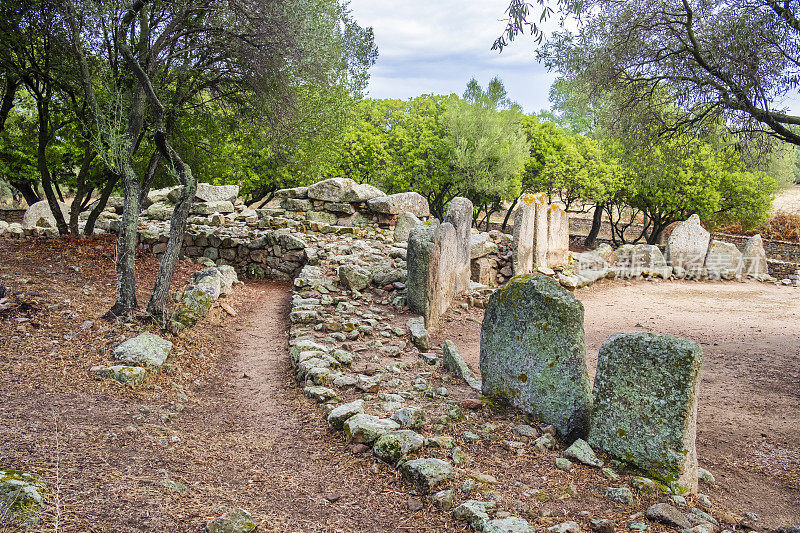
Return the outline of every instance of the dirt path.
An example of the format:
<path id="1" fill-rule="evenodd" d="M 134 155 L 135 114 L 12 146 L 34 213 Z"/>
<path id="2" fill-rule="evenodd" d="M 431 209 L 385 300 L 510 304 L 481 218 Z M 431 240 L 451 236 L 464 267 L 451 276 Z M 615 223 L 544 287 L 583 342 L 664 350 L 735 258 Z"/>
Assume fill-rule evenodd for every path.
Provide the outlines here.
<path id="1" fill-rule="evenodd" d="M 441 530 L 446 519 L 428 510 L 413 513 L 408 511 L 408 495 L 398 484 L 393 472 L 383 465 L 374 465 L 370 456 L 355 457 L 340 437 L 331 435 L 317 408 L 301 396 L 292 375 L 287 353 L 288 316 L 291 288 L 287 283 L 248 283 L 237 296 L 242 309 L 236 320 L 226 322 L 230 351 L 214 380 L 218 384 L 208 393 L 216 398 L 213 403 L 186 422 L 193 425 L 204 419 L 207 432 L 225 435 L 226 446 L 222 449 L 215 447 L 213 452 L 229 456 L 226 484 L 231 494 L 255 515 L 265 520 L 263 528 L 279 531 L 364 531 Z"/>
<path id="2" fill-rule="evenodd" d="M 698 416 L 698 452 L 700 464 L 716 474 L 718 485 L 703 489 L 715 500 L 736 511 L 753 511 L 761 515 L 763 524 L 772 527 L 800 523 L 800 394 L 800 290 L 754 283 L 641 282 L 633 284 L 614 282 L 598 284 L 576 294 L 585 306 L 585 329 L 590 377 L 594 380 L 599 346 L 612 334 L 622 332 L 649 331 L 686 337 L 702 344 L 705 356 Z M 470 366 L 478 370 L 481 311 L 472 309 L 444 327 L 436 342 L 448 337 L 455 341 Z"/>

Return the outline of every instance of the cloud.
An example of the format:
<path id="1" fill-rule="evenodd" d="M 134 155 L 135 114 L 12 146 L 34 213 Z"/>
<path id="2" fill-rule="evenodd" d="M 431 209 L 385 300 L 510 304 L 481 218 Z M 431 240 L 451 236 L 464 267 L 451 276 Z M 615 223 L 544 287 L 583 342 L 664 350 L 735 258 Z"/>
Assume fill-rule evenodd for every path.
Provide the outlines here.
<path id="1" fill-rule="evenodd" d="M 370 97 L 407 99 L 422 94 L 462 94 L 468 80 L 474 77 L 484 86 L 495 74 L 503 80 L 510 95 L 530 113 L 549 106 L 548 91 L 554 77 L 535 61 L 533 40 L 520 39 L 500 54 L 490 49 L 494 39 L 501 34 L 505 24 L 501 19 L 508 4 L 508 0 L 484 0 L 479 2 L 419 0 L 402 1 L 368 0 L 353 0 L 350 4 L 353 15 L 362 26 L 373 26 L 380 56 L 372 70 L 368 92 Z"/>

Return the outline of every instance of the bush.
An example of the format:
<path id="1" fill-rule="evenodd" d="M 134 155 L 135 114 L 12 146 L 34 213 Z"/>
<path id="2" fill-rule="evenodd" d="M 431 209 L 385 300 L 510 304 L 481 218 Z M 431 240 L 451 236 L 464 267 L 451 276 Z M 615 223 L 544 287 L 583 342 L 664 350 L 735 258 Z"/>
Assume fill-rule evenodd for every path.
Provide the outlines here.
<path id="1" fill-rule="evenodd" d="M 719 229 L 725 233 L 748 235 L 752 235 L 759 233 L 766 239 L 787 241 L 792 242 L 800 242 L 800 214 L 795 214 L 782 212 L 778 212 L 773 215 L 765 222 L 750 230 L 743 230 L 742 225 L 738 223 Z"/>

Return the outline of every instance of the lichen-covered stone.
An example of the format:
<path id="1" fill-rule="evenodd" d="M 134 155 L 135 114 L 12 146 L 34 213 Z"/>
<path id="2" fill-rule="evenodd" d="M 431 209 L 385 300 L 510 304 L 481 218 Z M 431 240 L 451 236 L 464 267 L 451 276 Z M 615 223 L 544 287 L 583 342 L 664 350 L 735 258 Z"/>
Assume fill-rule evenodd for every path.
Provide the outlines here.
<path id="1" fill-rule="evenodd" d="M 411 453 L 420 449 L 424 446 L 424 438 L 416 432 L 406 429 L 390 431 L 381 436 L 375 443 L 373 449 L 375 455 L 380 459 L 388 463 L 394 463 L 403 457 Z"/>
<path id="2" fill-rule="evenodd" d="M 646 512 L 646 516 L 649 520 L 661 523 L 681 530 L 690 529 L 692 525 L 687 518 L 685 514 L 673 506 L 666 503 L 658 503 L 648 508 Z"/>
<path id="3" fill-rule="evenodd" d="M 483 527 L 483 533 L 529 533 L 533 531 L 529 523 L 525 520 L 518 517 L 511 516 L 506 518 L 489 520 Z"/>
<path id="4" fill-rule="evenodd" d="M 603 493 L 607 497 L 614 502 L 621 503 L 626 505 L 633 506 L 635 502 L 633 492 L 626 486 L 616 488 L 612 487 L 606 488 Z"/>
<path id="5" fill-rule="evenodd" d="M 474 388 L 481 389 L 481 381 L 471 371 L 461 356 L 453 342 L 449 340 L 445 340 L 442 347 L 443 356 L 442 357 L 443 366 L 452 372 L 458 377 L 464 380 Z"/>
<path id="6" fill-rule="evenodd" d="M 122 343 L 114 349 L 114 358 L 122 362 L 159 367 L 165 362 L 173 346 L 173 343 L 149 332 L 144 332 L 133 338 L 129 339 Z"/>
<path id="7" fill-rule="evenodd" d="M 399 428 L 399 424 L 393 420 L 377 418 L 377 416 L 364 414 L 357 414 L 345 420 L 344 429 L 347 436 L 353 443 L 371 444 L 377 440 L 383 435 L 388 432 Z"/>
<path id="8" fill-rule="evenodd" d="M 258 526 L 249 513 L 242 509 L 234 509 L 211 521 L 207 525 L 207 531 L 210 533 L 250 533 Z"/>
<path id="9" fill-rule="evenodd" d="M 305 387 L 304 392 L 305 396 L 316 401 L 321 403 L 326 402 L 337 399 L 337 393 L 333 390 L 329 388 L 321 386 L 314 386 L 310 387 Z"/>
<path id="10" fill-rule="evenodd" d="M 47 200 L 42 200 L 31 205 L 25 212 L 21 223 L 23 229 L 30 229 L 34 227 L 39 227 L 56 228 L 56 222 Z M 57 202 L 65 221 L 69 221 L 69 206 L 62 202 Z"/>
<path id="11" fill-rule="evenodd" d="M 452 513 L 454 520 L 466 522 L 477 531 L 482 531 L 485 524 L 490 520 L 487 511 L 487 503 L 474 500 L 467 500 L 455 508 Z"/>
<path id="12" fill-rule="evenodd" d="M 346 421 L 355 415 L 364 413 L 364 402 L 361 398 L 352 402 L 335 407 L 328 415 L 328 421 L 333 428 L 337 430 L 342 430 Z"/>
<path id="13" fill-rule="evenodd" d="M 422 458 L 408 461 L 402 464 L 400 470 L 404 477 L 421 493 L 426 494 L 442 483 L 453 478 L 455 475 L 452 465 L 444 460 L 432 458 Z"/>
<path id="14" fill-rule="evenodd" d="M 137 386 L 143 382 L 146 372 L 144 368 L 136 366 L 116 365 L 112 366 L 95 366 L 90 370 L 101 377 L 113 379 L 122 383 Z"/>
<path id="15" fill-rule="evenodd" d="M 348 265 L 350 264 L 340 266 L 337 271 L 338 275 L 343 286 L 348 289 L 360 291 L 364 289 L 369 285 L 371 278 L 369 271 L 357 265 Z"/>
<path id="16" fill-rule="evenodd" d="M 434 223 L 420 224 L 413 229 L 409 238 L 407 257 L 408 274 L 407 276 L 408 302 L 410 309 L 424 317 L 426 327 L 435 329 L 441 316 L 448 308 L 453 301 L 455 284 L 454 277 L 458 242 L 457 231 L 453 225 L 447 222 L 442 224 Z"/>
<path id="17" fill-rule="evenodd" d="M 598 458 L 588 443 L 582 439 L 578 439 L 563 452 L 564 458 L 573 459 L 587 465 L 601 468 L 603 466 L 603 462 Z"/>
<path id="18" fill-rule="evenodd" d="M 426 422 L 426 415 L 424 410 L 416 407 L 402 407 L 395 412 L 390 418 L 395 421 L 403 427 L 413 429 L 419 429 L 425 426 Z"/>
<path id="19" fill-rule="evenodd" d="M 444 221 L 453 225 L 456 232 L 456 242 L 452 273 L 453 293 L 458 294 L 468 289 L 470 280 L 471 240 L 471 230 L 474 211 L 472 202 L 466 198 L 456 197 L 451 200 L 445 215 Z"/>
<path id="20" fill-rule="evenodd" d="M 588 441 L 592 445 L 668 484 L 675 484 L 693 492 L 697 491 L 697 460 L 695 444 L 696 430 L 697 398 L 702 360 L 702 348 L 695 342 L 670 336 L 647 333 L 615 334 L 602 345 L 599 352 L 597 373 L 593 389 L 595 402 Z"/>
<path id="21" fill-rule="evenodd" d="M 235 210 L 232 202 L 228 201 L 213 201 L 209 202 L 204 202 L 195 204 L 191 207 L 190 212 L 191 214 L 202 215 L 210 215 L 216 213 L 226 214 L 235 212 Z"/>
<path id="22" fill-rule="evenodd" d="M 425 326 L 423 317 L 413 317 L 408 319 L 407 324 L 410 334 L 412 343 L 420 350 L 424 352 L 428 350 L 430 346 L 430 338 L 427 330 Z"/>
<path id="23" fill-rule="evenodd" d="M 38 514 L 45 508 L 44 493 L 45 483 L 39 476 L 15 470 L 0 467 L 0 510 L 4 511 L 9 518 L 31 525 L 38 521 Z M 0 520 L 0 526 L 4 525 Z"/>
<path id="24" fill-rule="evenodd" d="M 583 306 L 573 295 L 548 276 L 536 274 L 529 276 L 516 276 L 504 287 L 494 292 L 487 305 L 481 333 L 480 364 L 484 394 L 502 397 L 513 405 L 535 416 L 543 422 L 553 425 L 561 436 L 570 443 L 586 434 L 591 406 L 590 387 L 586 364 L 583 322 L 584 313 Z"/>

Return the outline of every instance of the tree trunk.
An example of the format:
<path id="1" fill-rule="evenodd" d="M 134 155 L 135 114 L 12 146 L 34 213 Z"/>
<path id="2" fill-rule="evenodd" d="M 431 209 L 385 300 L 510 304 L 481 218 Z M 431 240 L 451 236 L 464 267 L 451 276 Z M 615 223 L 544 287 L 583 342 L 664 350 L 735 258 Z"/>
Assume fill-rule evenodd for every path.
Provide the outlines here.
<path id="1" fill-rule="evenodd" d="M 10 185 L 16 189 L 23 197 L 29 206 L 41 200 L 41 198 L 35 189 L 30 183 L 26 182 L 21 182 L 17 181 L 9 180 Z"/>
<path id="2" fill-rule="evenodd" d="M 149 160 L 148 165 L 140 194 L 140 205 L 145 205 L 158 165 L 160 161 L 161 155 L 158 149 L 155 149 Z"/>
<path id="3" fill-rule="evenodd" d="M 110 312 L 116 316 L 122 316 L 133 310 L 138 308 L 135 283 L 135 255 L 138 238 L 137 228 L 140 211 L 139 199 L 140 195 L 140 183 L 128 157 L 122 166 L 122 175 L 124 194 L 124 206 L 118 234 L 116 264 L 116 301 Z"/>
<path id="4" fill-rule="evenodd" d="M 166 152 L 178 171 L 180 180 L 183 187 L 180 198 L 174 210 L 170 224 L 170 233 L 166 249 L 161 259 L 158 275 L 146 310 L 163 328 L 167 325 L 169 292 L 175 268 L 183 243 L 187 217 L 196 192 L 196 179 L 193 175 L 189 166 L 185 164 L 169 144 L 162 132 L 157 132 L 156 137 L 162 151 Z"/>
<path id="5" fill-rule="evenodd" d="M 596 240 L 602 225 L 602 216 L 604 208 L 604 205 L 597 204 L 594 209 L 591 229 L 585 240 L 584 244 L 587 249 L 594 249 L 596 246 Z"/>
<path id="6" fill-rule="evenodd" d="M 94 158 L 93 152 L 91 148 L 91 144 L 87 141 L 85 144 L 83 161 L 77 177 L 77 190 L 70 209 L 69 229 L 71 235 L 75 237 L 79 236 L 79 217 L 84 203 L 84 199 L 90 197 L 93 189 L 93 188 L 85 182 L 88 175 L 91 163 Z"/>
<path id="7" fill-rule="evenodd" d="M 49 105 L 47 101 L 37 101 L 38 121 L 39 130 L 38 135 L 37 164 L 38 169 L 41 176 L 42 188 L 56 222 L 57 227 L 60 235 L 69 235 L 69 229 L 59 205 L 58 201 L 53 190 L 52 177 L 50 173 L 46 157 L 46 149 L 49 139 Z M 48 94 L 45 98 L 49 98 Z"/>
<path id="8" fill-rule="evenodd" d="M 518 202 L 520 197 L 517 197 L 512 203 L 508 210 L 507 211 L 505 216 L 501 227 L 501 231 L 505 232 L 511 214 L 516 206 Z"/>
<path id="9" fill-rule="evenodd" d="M 88 236 L 93 234 L 96 221 L 106 206 L 108 200 L 111 195 L 118 180 L 119 176 L 108 171 L 108 180 L 95 207 L 94 207 L 87 220 L 84 229 L 84 234 Z"/>
<path id="10" fill-rule="evenodd" d="M 10 76 L 6 76 L 2 102 L 0 105 L 0 132 L 4 131 L 6 120 L 11 110 L 14 106 L 14 100 L 17 90 L 22 82 Z"/>

